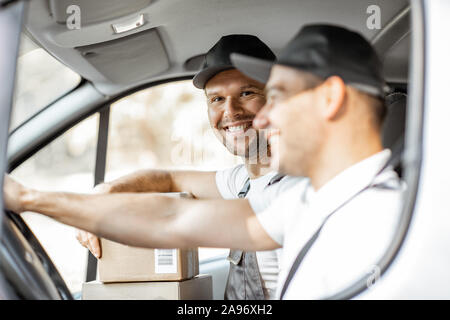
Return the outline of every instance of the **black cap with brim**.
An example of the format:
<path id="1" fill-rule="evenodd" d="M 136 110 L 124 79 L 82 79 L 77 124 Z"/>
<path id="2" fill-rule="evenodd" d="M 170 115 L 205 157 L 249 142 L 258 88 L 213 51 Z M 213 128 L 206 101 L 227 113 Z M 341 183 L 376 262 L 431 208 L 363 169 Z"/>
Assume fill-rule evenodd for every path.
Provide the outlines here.
<path id="1" fill-rule="evenodd" d="M 222 37 L 205 55 L 204 61 L 201 69 L 195 76 L 193 80 L 194 86 L 200 89 L 204 89 L 208 81 L 217 74 L 223 71 L 235 68 L 230 59 L 230 54 L 234 52 L 241 53 L 252 57 L 256 57 L 260 59 L 266 59 L 270 61 L 274 61 L 276 57 L 269 47 L 258 38 L 252 35 L 235 34 Z"/>
<path id="2" fill-rule="evenodd" d="M 232 65 L 222 65 L 218 66 L 208 67 L 197 73 L 193 79 L 193 82 L 194 86 L 200 89 L 204 89 L 205 86 L 208 81 L 217 74 L 223 71 L 230 70 L 230 69 L 234 69 L 236 68 Z"/>
<path id="3" fill-rule="evenodd" d="M 324 79 L 333 75 L 340 76 L 346 84 L 352 86 L 361 91 L 375 96 L 384 97 L 388 89 L 382 75 L 382 64 L 370 43 L 359 34 L 341 27 L 329 25 L 309 25 L 302 28 L 298 34 L 294 37 L 282 51 L 279 58 L 276 62 L 252 57 L 244 54 L 237 53 L 231 54 L 231 61 L 236 68 L 246 75 L 256 80 L 266 83 L 269 77 L 271 69 L 274 64 L 280 64 L 314 74 Z"/>

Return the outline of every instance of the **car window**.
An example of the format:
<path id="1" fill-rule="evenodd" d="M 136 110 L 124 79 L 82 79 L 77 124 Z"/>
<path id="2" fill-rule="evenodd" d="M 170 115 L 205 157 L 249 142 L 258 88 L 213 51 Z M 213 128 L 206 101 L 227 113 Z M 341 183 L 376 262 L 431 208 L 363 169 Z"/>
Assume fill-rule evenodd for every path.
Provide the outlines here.
<path id="1" fill-rule="evenodd" d="M 93 176 L 95 164 L 96 147 L 98 126 L 98 113 L 79 123 L 31 157 L 12 172 L 12 176 L 28 186 L 50 191 L 60 191 L 85 193 L 91 191 L 94 181 Z M 69 226 L 60 223 L 50 218 L 34 213 L 28 212 L 21 215 L 43 246 L 59 271 L 71 291 L 76 292 L 81 290 L 82 283 L 85 279 L 85 271 L 87 260 L 86 249 L 80 245 L 75 236 L 75 229 Z"/>
<path id="2" fill-rule="evenodd" d="M 53 57 L 42 48 L 32 48 L 18 58 L 16 86 L 15 88 L 14 105 L 12 111 L 10 126 L 10 132 L 52 102 L 56 100 L 77 86 L 81 79 L 79 75 L 61 63 Z M 22 47 L 26 46 L 27 41 L 22 40 Z"/>
<path id="3" fill-rule="evenodd" d="M 219 170 L 241 163 L 241 159 L 230 154 L 214 135 L 208 122 L 206 101 L 204 92 L 195 88 L 190 80 L 164 84 L 137 92 L 118 101 L 111 105 L 110 121 L 105 180 L 109 181 L 140 169 L 183 169 L 206 170 Z M 225 254 L 228 249 L 200 249 L 199 254 L 200 260 L 220 254 Z"/>

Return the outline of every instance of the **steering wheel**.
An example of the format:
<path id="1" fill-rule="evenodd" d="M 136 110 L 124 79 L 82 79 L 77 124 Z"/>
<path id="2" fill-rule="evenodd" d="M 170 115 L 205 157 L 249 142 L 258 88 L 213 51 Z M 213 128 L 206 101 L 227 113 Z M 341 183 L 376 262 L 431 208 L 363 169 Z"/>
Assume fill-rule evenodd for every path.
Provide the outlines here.
<path id="1" fill-rule="evenodd" d="M 65 282 L 36 237 L 22 218 L 22 217 L 11 212 L 5 210 L 5 219 L 3 219 L 2 236 L 0 248 L 0 265 L 5 277 L 19 299 L 31 299 L 72 300 L 73 298 Z"/>

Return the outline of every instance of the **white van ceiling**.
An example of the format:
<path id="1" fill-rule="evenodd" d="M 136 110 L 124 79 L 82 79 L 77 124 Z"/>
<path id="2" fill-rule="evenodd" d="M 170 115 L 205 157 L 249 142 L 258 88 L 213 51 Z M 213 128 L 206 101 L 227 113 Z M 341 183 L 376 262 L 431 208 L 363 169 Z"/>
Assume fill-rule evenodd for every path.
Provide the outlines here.
<path id="1" fill-rule="evenodd" d="M 147 82 L 170 78 L 194 75 L 196 66 L 195 59 L 186 67 L 186 61 L 193 57 L 203 54 L 223 35 L 237 33 L 253 34 L 259 37 L 277 53 L 300 28 L 303 24 L 316 23 L 332 23 L 358 30 L 369 39 L 374 39 L 380 31 L 369 29 L 366 24 L 369 15 L 366 11 L 368 6 L 376 4 L 380 7 L 382 28 L 393 21 L 409 4 L 409 0 L 276 0 L 82 0 L 34 0 L 29 2 L 29 8 L 26 26 L 27 32 L 43 47 L 58 59 L 85 78 L 93 82 L 99 91 L 107 95 L 111 95 Z M 409 48 L 409 38 L 403 35 L 401 39 L 392 39 L 393 46 L 381 54 L 387 57 L 392 56 L 395 63 L 386 62 L 389 67 L 386 72 L 387 79 L 398 82 L 406 82 Z M 77 5 L 80 9 L 81 29 L 70 30 L 65 23 L 65 19 L 71 15 L 66 10 L 69 5 Z M 143 24 L 135 29 L 115 35 L 112 25 L 137 20 L 142 13 Z"/>

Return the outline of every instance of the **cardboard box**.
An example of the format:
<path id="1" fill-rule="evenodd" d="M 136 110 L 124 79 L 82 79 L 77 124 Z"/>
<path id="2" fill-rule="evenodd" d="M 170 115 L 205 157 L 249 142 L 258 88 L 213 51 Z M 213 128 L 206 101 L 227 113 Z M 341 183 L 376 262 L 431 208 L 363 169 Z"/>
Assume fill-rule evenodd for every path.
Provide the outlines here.
<path id="1" fill-rule="evenodd" d="M 122 283 L 102 283 L 98 281 L 83 283 L 82 294 L 82 300 L 212 300 L 212 277 L 209 275 L 199 275 L 189 280 L 185 280 L 180 282 L 144 282 Z"/>
<path id="2" fill-rule="evenodd" d="M 102 282 L 129 282 L 152 281 L 178 281 L 192 278 L 199 274 L 198 249 L 187 250 L 173 249 L 150 249 L 138 248 L 124 245 L 105 239 L 101 239 L 102 257 L 98 260 L 97 279 Z M 174 192 L 172 193 L 158 193 L 162 195 L 177 198 L 192 198 L 191 193 L 181 192 Z"/>
<path id="3" fill-rule="evenodd" d="M 98 261 L 98 280 L 105 283 L 112 282 L 129 282 L 152 281 L 178 281 L 192 278 L 199 273 L 198 249 L 192 249 L 188 250 L 180 249 L 148 249 L 132 247 L 120 244 L 109 240 L 101 239 L 102 252 L 102 256 Z"/>

